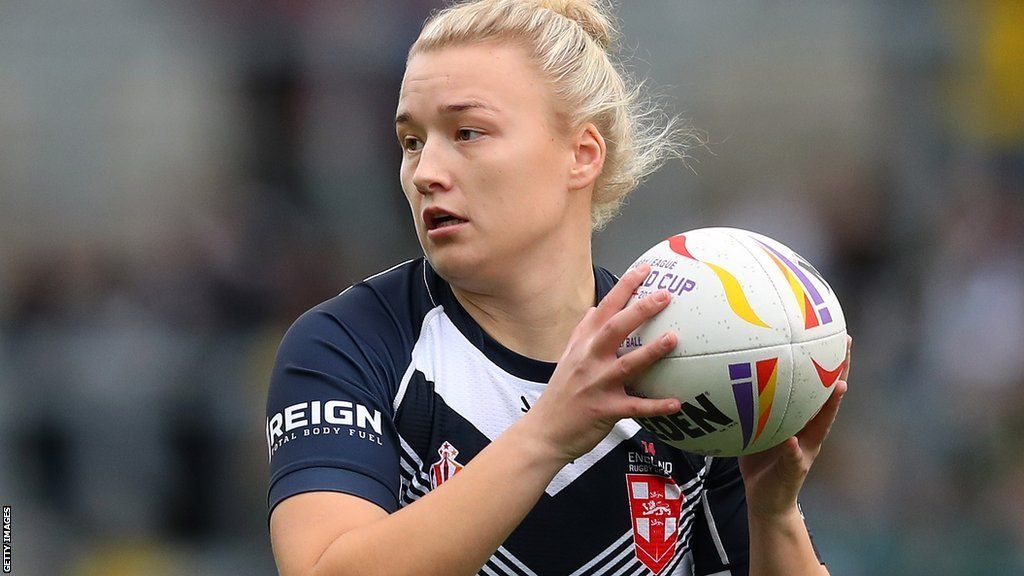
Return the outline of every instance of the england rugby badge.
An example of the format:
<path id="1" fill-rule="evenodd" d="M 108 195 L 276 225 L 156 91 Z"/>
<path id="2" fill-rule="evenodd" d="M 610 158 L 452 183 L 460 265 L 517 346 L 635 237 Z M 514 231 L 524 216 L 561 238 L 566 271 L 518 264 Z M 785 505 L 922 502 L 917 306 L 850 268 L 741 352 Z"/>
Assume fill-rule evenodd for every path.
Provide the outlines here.
<path id="1" fill-rule="evenodd" d="M 658 574 L 668 564 L 675 554 L 679 526 L 678 525 L 683 497 L 681 489 L 671 478 L 650 474 L 626 474 L 636 555 L 638 559 L 654 573 Z"/>

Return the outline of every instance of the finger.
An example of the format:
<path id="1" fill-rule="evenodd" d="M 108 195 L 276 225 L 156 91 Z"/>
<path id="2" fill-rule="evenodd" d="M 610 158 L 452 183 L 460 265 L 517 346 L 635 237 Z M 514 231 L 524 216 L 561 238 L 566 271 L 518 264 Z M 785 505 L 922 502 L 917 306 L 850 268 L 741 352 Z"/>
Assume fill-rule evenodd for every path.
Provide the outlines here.
<path id="1" fill-rule="evenodd" d="M 848 382 L 848 378 L 850 369 L 851 356 L 852 342 L 852 337 L 848 336 L 847 345 L 847 351 L 842 372 L 839 379 Z"/>
<path id="2" fill-rule="evenodd" d="M 671 296 L 667 291 L 659 290 L 632 303 L 616 313 L 604 323 L 594 342 L 595 348 L 599 353 L 614 353 L 628 336 L 647 321 L 666 308 L 671 300 Z"/>
<path id="3" fill-rule="evenodd" d="M 647 277 L 650 272 L 650 266 L 646 264 L 640 264 L 623 275 L 597 306 L 597 318 L 602 319 L 609 318 L 624 307 L 631 296 Z"/>
<path id="4" fill-rule="evenodd" d="M 778 451 L 789 470 L 798 469 L 803 460 L 804 454 L 798 438 L 795 436 L 787 439 L 778 446 Z"/>
<path id="5" fill-rule="evenodd" d="M 675 347 L 677 340 L 675 333 L 669 332 L 664 334 L 655 341 L 646 344 L 620 357 L 612 364 L 613 368 L 609 380 L 620 384 L 632 380 L 641 375 L 655 362 Z"/>
<path id="6" fill-rule="evenodd" d="M 597 307 L 590 307 L 586 312 L 574 330 L 574 336 L 587 332 L 589 329 L 588 327 L 592 324 L 597 313 Z"/>
<path id="7" fill-rule="evenodd" d="M 833 392 L 816 416 L 812 418 L 796 436 L 803 451 L 812 453 L 812 457 L 816 455 L 825 439 L 837 415 L 841 399 L 847 389 L 847 382 L 839 379 L 836 384 Z"/>
<path id="8" fill-rule="evenodd" d="M 675 398 L 655 399 L 642 398 L 625 395 L 615 407 L 615 413 L 623 418 L 648 418 L 660 416 L 665 416 L 677 413 L 681 410 L 681 401 Z"/>

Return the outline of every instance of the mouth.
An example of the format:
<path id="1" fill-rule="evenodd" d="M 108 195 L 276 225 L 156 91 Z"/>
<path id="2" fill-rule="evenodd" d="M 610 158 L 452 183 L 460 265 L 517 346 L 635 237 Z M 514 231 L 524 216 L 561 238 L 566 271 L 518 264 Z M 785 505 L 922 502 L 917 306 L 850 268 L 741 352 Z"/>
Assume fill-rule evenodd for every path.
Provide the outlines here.
<path id="1" fill-rule="evenodd" d="M 431 231 L 457 225 L 467 222 L 467 220 L 456 214 L 440 208 L 434 207 L 424 209 L 423 216 L 427 231 Z"/>

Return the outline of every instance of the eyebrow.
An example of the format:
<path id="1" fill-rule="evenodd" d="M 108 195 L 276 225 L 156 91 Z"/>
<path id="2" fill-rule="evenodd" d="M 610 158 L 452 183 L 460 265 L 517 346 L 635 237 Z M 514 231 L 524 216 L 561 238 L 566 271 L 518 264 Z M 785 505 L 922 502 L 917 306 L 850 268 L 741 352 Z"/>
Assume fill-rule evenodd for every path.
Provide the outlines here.
<path id="1" fill-rule="evenodd" d="M 497 108 L 483 102 L 475 100 L 469 100 L 440 106 L 438 112 L 443 115 L 447 115 L 456 114 L 467 110 L 478 109 L 494 112 L 498 112 Z M 412 123 L 413 119 L 412 115 L 407 112 L 401 112 L 395 117 L 395 125 Z"/>

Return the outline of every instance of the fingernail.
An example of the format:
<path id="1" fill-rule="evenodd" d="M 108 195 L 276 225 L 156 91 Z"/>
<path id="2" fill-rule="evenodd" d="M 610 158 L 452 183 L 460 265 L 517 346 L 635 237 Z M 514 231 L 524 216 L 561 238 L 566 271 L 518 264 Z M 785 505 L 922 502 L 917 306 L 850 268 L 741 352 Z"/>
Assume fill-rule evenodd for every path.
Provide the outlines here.
<path id="1" fill-rule="evenodd" d="M 672 335 L 667 333 L 661 337 L 661 341 L 664 346 L 671 346 Z"/>
<path id="2" fill-rule="evenodd" d="M 655 301 L 659 303 L 666 303 L 669 299 L 669 294 L 664 291 L 660 291 L 655 294 Z"/>

